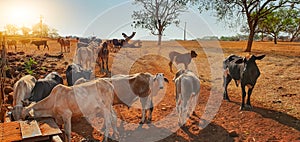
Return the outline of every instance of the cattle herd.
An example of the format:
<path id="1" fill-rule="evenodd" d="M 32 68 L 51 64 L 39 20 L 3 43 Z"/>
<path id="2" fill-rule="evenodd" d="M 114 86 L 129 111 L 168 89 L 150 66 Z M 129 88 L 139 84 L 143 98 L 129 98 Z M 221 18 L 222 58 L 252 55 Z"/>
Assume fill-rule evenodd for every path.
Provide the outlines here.
<path id="1" fill-rule="evenodd" d="M 65 141 L 71 141 L 71 118 L 77 117 L 81 117 L 85 114 L 101 113 L 104 118 L 105 140 L 107 140 L 109 133 L 109 129 L 112 128 L 114 136 L 118 138 L 117 119 L 113 105 L 124 105 L 130 108 L 133 103 L 139 100 L 142 106 L 142 116 L 140 124 L 151 123 L 153 107 L 153 97 L 162 89 L 164 89 L 164 84 L 170 81 L 161 73 L 152 74 L 145 72 L 127 75 L 128 74 L 119 74 L 104 78 L 93 78 L 93 63 L 97 63 L 102 72 L 109 72 L 108 65 L 109 52 L 114 52 L 134 37 L 135 33 L 134 31 L 131 36 L 123 35 L 125 39 L 120 41 L 115 39 L 103 42 L 95 38 L 89 39 L 77 38 L 77 49 L 75 62 L 69 65 L 65 72 L 67 80 L 67 85 L 64 85 L 62 76 L 56 72 L 52 72 L 42 79 L 37 79 L 30 75 L 26 75 L 20 78 L 14 85 L 13 108 L 11 111 L 11 119 L 16 121 L 30 118 L 51 117 L 55 119 L 56 123 L 60 125 L 64 124 L 65 136 Z M 179 125 L 183 125 L 191 113 L 188 109 L 188 104 L 196 105 L 200 90 L 200 81 L 198 76 L 192 71 L 188 69 L 188 65 L 191 63 L 192 59 L 197 57 L 197 53 L 193 50 L 186 53 L 180 53 L 173 51 L 169 53 L 170 62 L 169 63 L 171 73 L 173 62 L 184 65 L 184 69 L 179 69 L 175 74 L 173 80 L 175 87 L 176 108 L 178 115 L 178 121 Z M 230 101 L 227 91 L 227 87 L 232 78 L 235 82 L 236 86 L 241 85 L 242 93 L 242 100 L 241 109 L 245 108 L 244 102 L 246 95 L 245 87 L 248 86 L 247 100 L 246 104 L 251 110 L 250 97 L 253 89 L 260 74 L 258 67 L 255 62 L 265 57 L 265 55 L 259 56 L 254 55 L 246 57 L 242 57 L 235 55 L 230 55 L 223 61 L 224 73 L 223 79 L 224 85 L 223 99 Z M 61 51 L 70 52 L 70 41 L 67 39 L 60 38 L 56 41 L 61 45 Z M 32 41 L 31 43 L 38 47 L 42 45 L 49 49 L 47 41 Z M 15 41 L 6 42 L 10 46 L 15 45 Z M 24 45 L 30 42 L 27 40 Z"/>

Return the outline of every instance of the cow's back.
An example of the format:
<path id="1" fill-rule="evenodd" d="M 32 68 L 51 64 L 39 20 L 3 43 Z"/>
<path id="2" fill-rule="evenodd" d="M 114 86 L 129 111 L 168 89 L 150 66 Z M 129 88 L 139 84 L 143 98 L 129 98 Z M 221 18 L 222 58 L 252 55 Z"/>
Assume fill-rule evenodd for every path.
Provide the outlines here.
<path id="1" fill-rule="evenodd" d="M 14 85 L 14 97 L 13 106 L 18 105 L 22 105 L 22 103 L 21 101 L 30 97 L 30 94 L 36 82 L 36 81 L 35 77 L 34 77 L 30 75 L 27 75 L 23 77 L 17 81 Z"/>

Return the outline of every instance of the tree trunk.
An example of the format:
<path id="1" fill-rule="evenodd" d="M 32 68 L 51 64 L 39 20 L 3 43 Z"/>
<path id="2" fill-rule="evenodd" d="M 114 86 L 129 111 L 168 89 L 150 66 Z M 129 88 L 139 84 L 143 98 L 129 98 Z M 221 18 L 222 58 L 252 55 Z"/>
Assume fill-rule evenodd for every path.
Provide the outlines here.
<path id="1" fill-rule="evenodd" d="M 161 45 L 161 43 L 162 35 L 160 33 L 158 36 L 158 43 L 156 44 Z"/>
<path id="2" fill-rule="evenodd" d="M 245 51 L 246 52 L 251 52 L 252 45 L 254 38 L 255 33 L 254 29 L 250 29 L 250 33 L 248 39 L 247 47 Z"/>
<path id="3" fill-rule="evenodd" d="M 261 33 L 261 40 L 263 43 L 264 39 L 264 35 L 262 31 Z"/>
<path id="4" fill-rule="evenodd" d="M 277 44 L 277 36 L 274 36 L 274 44 Z"/>

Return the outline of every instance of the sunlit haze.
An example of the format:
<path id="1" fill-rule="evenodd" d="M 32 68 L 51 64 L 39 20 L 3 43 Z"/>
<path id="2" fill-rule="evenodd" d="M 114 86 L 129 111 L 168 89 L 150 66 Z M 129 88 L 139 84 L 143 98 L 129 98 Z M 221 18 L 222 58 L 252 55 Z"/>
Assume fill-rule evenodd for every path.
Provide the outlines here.
<path id="1" fill-rule="evenodd" d="M 156 39 L 156 37 L 151 35 L 149 31 L 142 29 L 136 29 L 131 26 L 132 21 L 131 16 L 134 10 L 140 8 L 132 4 L 134 1 L 114 0 L 115 1 L 107 0 L 91 0 L 87 1 L 81 0 L 7 0 L 1 0 L 0 5 L 0 31 L 4 31 L 5 25 L 10 24 L 18 26 L 19 28 L 23 26 L 30 28 L 35 24 L 39 23 L 41 15 L 44 23 L 51 28 L 57 29 L 59 34 L 63 36 L 69 35 L 84 36 L 88 36 L 95 35 L 101 38 L 122 38 L 121 33 L 123 32 L 130 33 L 135 30 L 137 33 L 135 38 L 144 39 Z M 200 38 L 204 36 L 210 36 L 235 35 L 240 29 L 230 29 L 221 23 L 217 23 L 216 18 L 212 16 L 214 14 L 208 13 L 200 14 L 198 10 L 195 7 L 180 15 L 181 24 L 177 27 L 173 25 L 167 28 L 164 33 L 164 39 L 183 39 L 183 29 L 186 22 L 187 39 L 191 39 Z"/>

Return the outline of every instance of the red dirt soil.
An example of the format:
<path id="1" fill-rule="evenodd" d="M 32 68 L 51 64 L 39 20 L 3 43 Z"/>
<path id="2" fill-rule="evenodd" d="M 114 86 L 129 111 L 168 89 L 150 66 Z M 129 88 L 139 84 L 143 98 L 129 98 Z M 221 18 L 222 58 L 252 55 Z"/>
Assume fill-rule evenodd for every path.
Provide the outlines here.
<path id="1" fill-rule="evenodd" d="M 253 94 L 251 98 L 253 109 L 252 111 L 240 111 L 241 95 L 241 90 L 232 83 L 230 83 L 228 92 L 231 102 L 222 101 L 222 92 L 218 91 L 211 93 L 212 83 L 215 82 L 222 84 L 222 78 L 217 78 L 209 77 L 212 75 L 208 58 L 217 56 L 221 57 L 225 57 L 231 54 L 237 54 L 243 56 L 247 54 L 243 50 L 247 43 L 245 42 L 213 42 L 207 41 L 203 42 L 193 41 L 177 41 L 163 42 L 160 49 L 156 46 L 156 42 L 144 41 L 142 48 L 124 48 L 119 52 L 110 54 L 109 66 L 113 73 L 122 73 L 124 68 L 131 64 L 126 64 L 127 58 L 134 60 L 129 73 L 146 72 L 154 73 L 163 72 L 170 82 L 165 90 L 165 93 L 160 102 L 155 105 L 152 118 L 154 123 L 163 119 L 175 109 L 174 83 L 171 81 L 175 74 L 169 71 L 168 58 L 163 56 L 170 51 L 164 48 L 177 48 L 184 47 L 185 51 L 195 50 L 199 56 L 193 60 L 201 82 L 201 91 L 198 102 L 194 112 L 186 124 L 175 132 L 159 141 L 167 142 L 182 141 L 271 141 L 300 141 L 300 72 L 299 68 L 300 64 L 300 43 L 279 42 L 277 46 L 270 42 L 254 42 L 251 54 L 266 54 L 266 56 L 262 61 L 257 61 L 261 74 L 253 91 Z M 103 140 L 103 133 L 96 130 L 83 118 L 72 122 L 72 141 Z M 119 119 L 123 116 L 123 120 L 127 122 L 138 124 L 141 118 L 141 109 L 133 108 L 128 109 L 122 106 L 115 106 Z M 72 52 L 64 54 L 64 58 L 60 60 L 52 59 L 47 58 L 48 62 L 44 62 L 43 66 L 47 67 L 50 63 L 56 62 L 56 67 L 47 71 L 57 70 L 65 78 L 64 72 L 68 64 L 73 61 L 75 46 L 71 47 Z M 49 42 L 50 51 L 36 51 L 36 47 L 31 46 L 24 49 L 17 49 L 24 51 L 26 55 L 42 56 L 46 53 L 55 54 L 60 51 L 60 45 L 54 40 Z M 210 120 L 202 119 L 208 101 L 210 97 L 212 97 L 218 110 L 215 116 L 206 127 L 198 127 L 203 123 Z M 121 128 L 119 120 L 118 123 L 118 129 L 124 130 L 123 139 L 125 139 L 141 128 L 131 127 L 126 125 Z M 150 134 L 156 126 L 143 126 L 143 129 Z M 169 123 L 159 125 L 159 130 L 163 131 L 167 131 Z M 137 135 L 135 141 L 146 141 L 151 139 Z M 99 67 L 95 68 L 96 77 L 101 77 L 105 75 L 99 73 Z M 123 63 L 119 63 L 117 57 L 122 57 Z M 222 49 L 224 53 L 218 53 L 216 49 Z M 38 72 L 37 77 L 45 75 Z M 102 119 L 96 119 L 92 121 L 102 121 Z M 217 102 L 221 102 L 220 108 Z"/>

